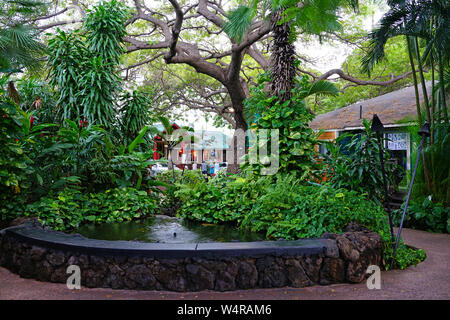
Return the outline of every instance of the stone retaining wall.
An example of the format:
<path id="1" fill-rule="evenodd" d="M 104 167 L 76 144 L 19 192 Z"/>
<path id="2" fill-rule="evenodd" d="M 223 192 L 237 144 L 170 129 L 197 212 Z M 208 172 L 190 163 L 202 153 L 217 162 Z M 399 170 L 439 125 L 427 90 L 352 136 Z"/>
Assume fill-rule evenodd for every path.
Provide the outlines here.
<path id="1" fill-rule="evenodd" d="M 89 251 L 84 250 L 78 245 L 73 247 L 70 242 L 58 247 L 48 241 L 38 241 L 36 232 L 28 238 L 25 235 L 27 229 L 19 229 L 0 232 L 0 265 L 25 278 L 32 278 L 42 281 L 65 283 L 69 275 L 66 271 L 69 265 L 78 265 L 81 270 L 81 284 L 87 287 L 104 287 L 118 289 L 167 290 L 176 291 L 196 291 L 208 289 L 221 291 L 256 288 L 293 287 L 303 287 L 319 284 L 323 285 L 346 282 L 357 283 L 367 278 L 366 272 L 368 265 L 381 265 L 381 240 L 379 235 L 367 230 L 349 231 L 339 235 L 329 234 L 315 242 L 320 250 L 315 250 L 310 246 L 303 251 L 290 245 L 280 244 L 280 255 L 276 250 L 247 250 L 239 249 L 211 252 L 204 250 L 201 254 L 197 247 L 185 254 L 179 252 L 172 258 L 167 254 L 163 257 L 153 251 L 136 253 L 131 250 L 128 255 L 123 250 L 115 254 L 112 249 L 104 250 L 98 247 Z"/>

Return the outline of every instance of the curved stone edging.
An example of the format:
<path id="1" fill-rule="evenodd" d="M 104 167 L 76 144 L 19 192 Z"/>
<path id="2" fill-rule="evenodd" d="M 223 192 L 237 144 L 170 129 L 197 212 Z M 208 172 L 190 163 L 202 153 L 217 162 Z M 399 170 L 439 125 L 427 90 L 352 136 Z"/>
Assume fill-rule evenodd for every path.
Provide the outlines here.
<path id="1" fill-rule="evenodd" d="M 69 275 L 65 273 L 69 265 L 78 265 L 81 270 L 81 283 L 88 287 L 109 287 L 115 289 L 169 290 L 176 291 L 195 291 L 207 289 L 220 291 L 241 289 L 279 287 L 302 287 L 318 284 L 325 284 L 345 282 L 361 282 L 365 277 L 366 268 L 372 264 L 381 265 L 381 240 L 378 234 L 368 231 L 360 231 L 346 232 L 341 235 L 328 235 L 327 239 L 308 239 L 293 241 L 266 241 L 246 243 L 218 243 L 174 244 L 144 243 L 129 241 L 107 241 L 90 239 L 77 235 L 71 235 L 47 230 L 28 224 L 19 226 L 5 229 L 0 232 L 0 264 L 23 277 L 47 281 L 65 283 Z"/>

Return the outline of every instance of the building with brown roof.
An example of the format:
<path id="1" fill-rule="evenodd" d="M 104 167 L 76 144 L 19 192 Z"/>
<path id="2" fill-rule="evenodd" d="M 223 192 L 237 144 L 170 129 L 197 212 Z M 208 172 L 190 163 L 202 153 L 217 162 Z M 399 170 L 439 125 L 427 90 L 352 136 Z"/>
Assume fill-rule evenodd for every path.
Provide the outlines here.
<path id="1" fill-rule="evenodd" d="M 388 139 L 387 146 L 391 151 L 393 157 L 397 158 L 402 166 L 408 170 L 411 168 L 411 140 L 407 127 L 414 123 L 417 118 L 416 98 L 413 85 L 399 90 L 395 91 L 370 99 L 355 103 L 345 107 L 323 114 L 319 115 L 310 123 L 310 127 L 316 130 L 324 130 L 319 139 L 325 141 L 333 141 L 338 137 L 345 132 L 358 133 L 364 129 L 363 122 L 363 118 L 368 121 L 372 120 L 374 113 L 378 116 L 386 129 L 384 136 Z M 323 153 L 326 152 L 324 144 L 319 146 L 319 151 Z M 424 102 L 421 88 L 419 87 L 420 99 L 420 103 Z M 427 83 L 427 90 L 431 91 L 431 83 Z"/>

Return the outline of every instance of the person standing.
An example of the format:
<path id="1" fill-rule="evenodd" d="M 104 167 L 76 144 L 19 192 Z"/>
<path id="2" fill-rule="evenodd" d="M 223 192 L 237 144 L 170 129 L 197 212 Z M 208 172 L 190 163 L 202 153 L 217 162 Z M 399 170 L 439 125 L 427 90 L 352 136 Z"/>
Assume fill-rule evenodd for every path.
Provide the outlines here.
<path id="1" fill-rule="evenodd" d="M 207 173 L 207 166 L 205 162 L 203 161 L 201 165 L 201 170 L 203 175 L 206 175 Z"/>
<path id="2" fill-rule="evenodd" d="M 209 166 L 210 172 L 209 172 L 211 177 L 215 176 L 214 175 L 214 170 L 215 166 L 214 162 L 211 162 Z"/>

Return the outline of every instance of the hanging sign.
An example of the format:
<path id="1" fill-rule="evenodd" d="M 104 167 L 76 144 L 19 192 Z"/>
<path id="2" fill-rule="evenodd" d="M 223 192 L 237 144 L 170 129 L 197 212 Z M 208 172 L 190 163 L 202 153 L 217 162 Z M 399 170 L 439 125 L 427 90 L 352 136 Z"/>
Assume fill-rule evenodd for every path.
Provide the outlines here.
<path id="1" fill-rule="evenodd" d="M 387 134 L 388 142 L 388 149 L 393 150 L 407 150 L 408 133 L 389 133 Z"/>

